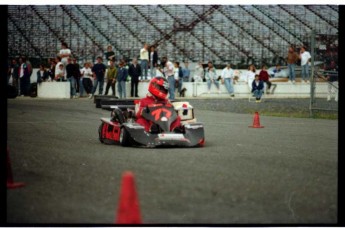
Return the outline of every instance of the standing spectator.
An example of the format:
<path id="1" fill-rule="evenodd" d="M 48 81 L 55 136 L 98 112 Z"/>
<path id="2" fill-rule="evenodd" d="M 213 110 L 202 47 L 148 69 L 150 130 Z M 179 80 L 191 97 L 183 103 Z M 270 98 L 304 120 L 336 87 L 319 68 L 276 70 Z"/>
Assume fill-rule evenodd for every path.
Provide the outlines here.
<path id="1" fill-rule="evenodd" d="M 178 93 L 180 94 L 182 89 L 183 79 L 183 75 L 182 66 L 181 68 L 179 62 L 175 62 L 174 65 L 174 75 L 175 83 L 175 87 L 178 88 Z M 176 85 L 177 83 L 177 87 Z"/>
<path id="2" fill-rule="evenodd" d="M 61 62 L 66 66 L 71 55 L 71 50 L 68 48 L 67 43 L 63 42 L 61 44 L 61 48 L 59 52 L 59 57 L 61 58 Z"/>
<path id="3" fill-rule="evenodd" d="M 255 79 L 252 82 L 252 87 L 251 91 L 256 98 L 256 102 L 261 102 L 261 98 L 263 93 L 264 87 L 263 81 L 261 81 L 259 75 L 255 75 Z"/>
<path id="4" fill-rule="evenodd" d="M 112 94 L 114 97 L 116 93 L 115 88 L 117 72 L 117 70 L 114 64 L 114 61 L 112 59 L 108 61 L 110 63 L 107 71 L 107 75 L 106 79 L 107 81 L 105 95 L 108 95 L 109 88 L 111 87 L 112 89 Z"/>
<path id="5" fill-rule="evenodd" d="M 81 76 L 80 81 L 80 97 L 83 97 L 84 89 L 86 92 L 88 97 L 91 94 L 93 85 L 92 80 L 92 76 L 93 74 L 91 68 L 91 63 L 86 62 L 84 65 L 84 66 L 80 71 Z"/>
<path id="6" fill-rule="evenodd" d="M 203 62 L 198 62 L 198 63 L 195 68 L 193 80 L 195 81 L 193 82 L 203 82 L 204 78 L 204 72 L 205 74 L 204 69 L 202 63 Z"/>
<path id="7" fill-rule="evenodd" d="M 251 91 L 252 89 L 252 83 L 255 78 L 256 73 L 256 69 L 254 65 L 252 63 L 250 66 L 249 64 L 248 70 L 245 74 L 244 76 L 244 80 L 247 82 L 248 86 L 250 89 Z"/>
<path id="8" fill-rule="evenodd" d="M 9 73 L 12 78 L 12 85 L 17 89 L 18 89 L 19 85 L 18 86 L 19 76 L 19 64 L 18 64 L 16 59 L 12 59 L 9 69 Z"/>
<path id="9" fill-rule="evenodd" d="M 141 68 L 143 74 L 141 78 L 142 79 L 144 75 L 145 79 L 146 80 L 147 80 L 148 70 L 149 55 L 148 50 L 148 44 L 145 43 L 143 48 L 140 51 Z"/>
<path id="10" fill-rule="evenodd" d="M 169 61 L 167 57 L 163 57 L 161 63 L 163 67 L 164 65 L 163 71 L 159 68 L 158 68 L 160 72 L 162 72 L 164 76 L 168 81 L 169 87 L 169 100 L 174 100 L 175 98 L 175 84 L 174 71 L 174 67 L 173 63 Z"/>
<path id="11" fill-rule="evenodd" d="M 139 78 L 141 74 L 141 68 L 136 58 L 133 58 L 132 64 L 129 67 L 128 73 L 131 77 L 131 97 L 139 97 L 138 92 L 138 88 Z"/>
<path id="12" fill-rule="evenodd" d="M 76 91 L 80 96 L 80 86 L 83 86 L 80 83 L 81 74 L 80 73 L 80 67 L 79 63 L 78 63 L 76 58 L 72 58 L 72 63 L 74 66 L 74 70 L 73 74 L 75 78 L 75 85 Z"/>
<path id="13" fill-rule="evenodd" d="M 272 84 L 269 80 L 270 77 L 267 71 L 267 66 L 265 65 L 263 65 L 261 70 L 259 74 L 260 80 L 261 81 L 262 81 L 267 84 L 267 94 L 271 93 L 270 92 L 270 89 L 272 85 Z M 275 84 L 274 87 L 276 86 Z"/>
<path id="14" fill-rule="evenodd" d="M 156 51 L 154 46 L 151 46 L 150 49 L 149 57 L 150 67 L 150 71 L 151 79 L 156 76 L 156 70 L 158 62 L 158 55 L 157 51 Z"/>
<path id="15" fill-rule="evenodd" d="M 295 82 L 295 69 L 296 63 L 299 57 L 292 46 L 290 46 L 288 50 L 287 61 L 289 72 L 289 82 L 294 84 Z"/>
<path id="16" fill-rule="evenodd" d="M 95 92 L 99 82 L 100 85 L 99 86 L 99 94 L 102 95 L 103 91 L 104 81 L 104 77 L 106 69 L 106 66 L 102 63 L 103 60 L 101 56 L 98 56 L 96 59 L 96 64 L 92 67 L 92 71 L 94 75 L 95 82 L 93 87 L 92 92 L 89 96 L 90 100 L 93 97 Z"/>
<path id="17" fill-rule="evenodd" d="M 300 56 L 299 58 L 301 59 L 302 75 L 302 81 L 301 81 L 303 84 L 303 81 L 307 83 L 309 82 L 309 65 L 311 58 L 311 56 L 309 52 L 305 50 L 305 48 L 306 47 L 302 46 L 300 52 Z"/>
<path id="18" fill-rule="evenodd" d="M 69 63 L 66 66 L 66 71 L 67 81 L 71 82 L 70 83 L 71 93 L 71 98 L 77 98 L 76 93 L 76 83 L 75 70 L 76 72 L 75 66 L 76 68 L 75 64 L 72 63 L 72 59 L 70 58 L 68 58 L 67 62 Z"/>
<path id="19" fill-rule="evenodd" d="M 19 60 L 20 67 L 19 68 L 20 89 L 20 95 L 22 96 L 26 96 L 29 94 L 30 80 L 30 74 L 29 69 L 27 66 L 25 57 L 20 57 Z"/>
<path id="20" fill-rule="evenodd" d="M 26 60 L 25 62 L 28 69 L 29 75 L 29 77 L 31 77 L 33 70 L 31 63 L 27 57 L 23 56 L 21 57 Z M 30 81 L 29 79 L 29 83 L 30 85 Z"/>
<path id="21" fill-rule="evenodd" d="M 219 86 L 219 81 L 217 80 L 218 78 L 216 73 L 216 69 L 214 68 L 213 63 L 209 61 L 208 64 L 208 68 L 206 69 L 206 73 L 205 77 L 207 81 L 208 91 L 208 93 L 210 93 L 211 85 L 213 82 L 217 88 L 219 94 L 221 92 Z"/>
<path id="22" fill-rule="evenodd" d="M 224 86 L 228 89 L 227 90 L 231 97 L 234 97 L 234 89 L 233 85 L 234 71 L 231 67 L 231 64 L 227 64 L 227 65 L 222 71 L 221 78 L 222 76 L 222 83 L 226 85 Z"/>
<path id="23" fill-rule="evenodd" d="M 126 82 L 128 74 L 128 71 L 125 66 L 125 63 L 122 59 L 119 64 L 119 70 L 118 68 L 117 73 L 118 91 L 120 99 L 125 98 L 126 98 Z"/>
<path id="24" fill-rule="evenodd" d="M 44 64 L 40 64 L 39 67 L 40 67 L 38 71 L 37 72 L 37 83 L 40 83 L 44 81 L 49 81 L 51 80 L 49 76 L 48 71 L 46 71 Z"/>
<path id="25" fill-rule="evenodd" d="M 189 63 L 186 61 L 184 64 L 184 68 L 182 68 L 183 78 L 183 82 L 189 82 L 191 81 L 190 72 L 189 67 L 188 69 Z"/>
<path id="26" fill-rule="evenodd" d="M 108 65 L 110 65 L 110 61 L 112 60 L 114 64 L 115 62 L 115 53 L 112 49 L 112 47 L 110 44 L 107 48 L 107 52 L 105 53 L 105 57 Z"/>

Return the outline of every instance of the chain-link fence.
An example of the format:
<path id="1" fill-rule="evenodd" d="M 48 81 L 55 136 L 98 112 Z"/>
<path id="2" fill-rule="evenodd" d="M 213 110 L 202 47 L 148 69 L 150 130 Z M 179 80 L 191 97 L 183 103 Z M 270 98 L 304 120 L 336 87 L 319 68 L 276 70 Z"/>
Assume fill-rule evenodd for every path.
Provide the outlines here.
<path id="1" fill-rule="evenodd" d="M 338 93 L 339 89 L 338 82 L 338 36 L 334 35 L 328 35 L 311 33 L 310 38 L 309 36 L 311 51 L 312 58 L 311 65 L 311 77 L 310 84 L 311 88 L 310 93 L 310 117 L 314 117 L 318 113 L 323 112 L 321 113 L 330 112 L 334 114 L 338 112 Z"/>

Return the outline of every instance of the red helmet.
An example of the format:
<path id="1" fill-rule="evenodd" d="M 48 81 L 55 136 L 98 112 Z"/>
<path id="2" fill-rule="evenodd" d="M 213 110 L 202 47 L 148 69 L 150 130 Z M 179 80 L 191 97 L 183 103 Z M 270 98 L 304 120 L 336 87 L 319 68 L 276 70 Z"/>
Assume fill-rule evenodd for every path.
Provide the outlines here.
<path id="1" fill-rule="evenodd" d="M 154 96 L 159 99 L 166 99 L 169 87 L 167 79 L 163 77 L 156 77 L 152 79 L 151 79 L 150 83 L 149 81 L 148 91 Z"/>

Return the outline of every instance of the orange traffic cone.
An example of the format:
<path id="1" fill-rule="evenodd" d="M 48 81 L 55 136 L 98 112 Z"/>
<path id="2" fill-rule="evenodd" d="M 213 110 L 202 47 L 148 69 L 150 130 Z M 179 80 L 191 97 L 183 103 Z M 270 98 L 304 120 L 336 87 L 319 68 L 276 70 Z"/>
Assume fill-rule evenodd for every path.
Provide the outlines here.
<path id="1" fill-rule="evenodd" d="M 127 171 L 123 174 L 120 194 L 119 205 L 117 211 L 117 217 L 115 223 L 118 224 L 141 224 L 141 218 L 138 199 L 134 181 L 134 176 L 132 172 Z"/>
<path id="2" fill-rule="evenodd" d="M 20 182 L 14 182 L 13 180 L 13 176 L 10 160 L 9 155 L 9 151 L 7 147 L 7 187 L 8 189 L 12 189 L 21 187 L 25 186 L 25 184 Z"/>
<path id="3" fill-rule="evenodd" d="M 255 112 L 253 122 L 253 126 L 249 126 L 249 127 L 254 128 L 263 128 L 265 127 L 260 125 L 259 113 L 257 112 Z"/>

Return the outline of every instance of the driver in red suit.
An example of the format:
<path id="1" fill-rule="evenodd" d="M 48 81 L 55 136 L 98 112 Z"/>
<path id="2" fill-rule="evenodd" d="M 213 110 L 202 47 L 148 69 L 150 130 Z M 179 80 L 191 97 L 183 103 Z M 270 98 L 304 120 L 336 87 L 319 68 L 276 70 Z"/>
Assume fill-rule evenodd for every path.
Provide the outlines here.
<path id="1" fill-rule="evenodd" d="M 136 122 L 141 125 L 145 127 L 145 131 L 150 131 L 152 124 L 152 123 L 144 118 L 143 119 L 142 113 L 146 107 L 150 104 L 171 104 L 168 99 L 166 99 L 168 93 L 168 89 L 169 87 L 167 79 L 163 77 L 154 77 L 149 83 L 148 89 L 149 93 L 145 96 L 147 97 L 140 99 L 140 101 L 136 104 L 137 108 L 136 115 L 137 119 Z M 170 130 L 172 131 L 176 128 L 180 126 L 181 122 L 181 120 L 179 116 L 178 116 L 176 120 L 171 124 Z"/>

